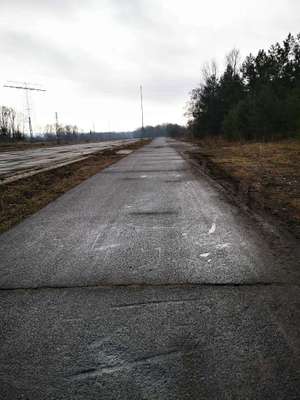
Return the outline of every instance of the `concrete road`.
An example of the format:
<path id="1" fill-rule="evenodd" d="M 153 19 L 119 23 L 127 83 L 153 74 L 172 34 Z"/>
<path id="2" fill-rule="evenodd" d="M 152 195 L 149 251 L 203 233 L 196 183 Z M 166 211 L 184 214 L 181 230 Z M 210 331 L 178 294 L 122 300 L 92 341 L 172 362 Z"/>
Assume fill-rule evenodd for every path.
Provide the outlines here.
<path id="1" fill-rule="evenodd" d="M 31 174 L 34 172 L 38 172 L 59 167 L 85 158 L 89 155 L 106 149 L 112 149 L 121 145 L 137 142 L 136 138 L 131 140 L 123 140 L 102 142 L 82 144 L 78 144 L 61 146 L 40 148 L 28 150 L 7 151 L 0 153 L 0 182 L 12 181 Z"/>
<path id="2" fill-rule="evenodd" d="M 1 266 L 0 271 L 1 348 L 0 375 L 1 399 L 298 399 L 300 395 L 299 354 L 300 292 L 299 250 L 293 242 L 287 243 L 281 238 L 271 243 L 253 220 L 228 201 L 220 189 L 206 177 L 194 173 L 179 152 L 183 145 L 172 140 L 158 139 L 83 183 L 0 237 Z"/>

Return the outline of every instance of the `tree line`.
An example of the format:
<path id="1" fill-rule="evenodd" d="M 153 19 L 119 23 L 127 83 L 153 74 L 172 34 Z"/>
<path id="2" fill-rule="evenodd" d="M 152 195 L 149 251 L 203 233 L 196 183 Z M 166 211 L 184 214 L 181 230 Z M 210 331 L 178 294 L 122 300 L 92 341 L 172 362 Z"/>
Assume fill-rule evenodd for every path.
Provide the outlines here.
<path id="1" fill-rule="evenodd" d="M 68 125 L 56 124 L 47 124 L 44 130 L 44 134 L 41 138 L 39 135 L 39 140 L 53 141 L 57 141 L 59 143 L 66 142 L 70 142 L 78 140 L 79 134 L 79 129 L 76 125 L 66 124 Z"/>
<path id="2" fill-rule="evenodd" d="M 46 125 L 43 135 L 35 135 L 35 140 L 44 141 L 56 141 L 62 143 L 76 141 L 88 142 L 93 141 L 100 141 L 122 139 L 147 138 L 153 138 L 165 136 L 166 137 L 183 137 L 186 133 L 186 128 L 177 124 L 166 123 L 154 126 L 146 126 L 143 128 L 139 128 L 133 131 L 118 132 L 114 131 L 108 132 L 80 132 L 76 125 L 62 125 L 50 124 Z"/>
<path id="3" fill-rule="evenodd" d="M 0 141 L 4 142 L 26 140 L 27 138 L 24 132 L 24 124 L 25 126 L 24 115 L 21 113 L 17 113 L 13 108 L 4 106 L 0 106 Z M 44 132 L 34 136 L 34 140 L 41 140 L 63 142 L 68 142 L 77 140 L 79 135 L 79 130 L 77 126 L 68 124 L 67 125 L 57 124 L 47 124 L 44 129 Z"/>
<path id="4" fill-rule="evenodd" d="M 170 137 L 174 137 L 172 138 L 181 137 L 186 133 L 186 128 L 178 124 L 168 123 L 164 123 L 166 124 L 162 124 L 154 126 L 145 126 L 144 128 L 140 128 L 134 131 L 133 134 L 134 137 L 143 138 Z"/>
<path id="5" fill-rule="evenodd" d="M 240 54 L 237 49 L 232 50 L 226 57 L 226 65 L 223 74 L 218 74 L 216 63 L 204 66 L 202 73 L 202 83 L 196 88 L 192 90 L 187 112 L 189 132 L 198 137 L 218 135 L 225 135 L 228 139 L 253 140 L 267 140 L 278 138 L 295 136 L 299 135 L 300 129 L 300 33 L 296 36 L 289 34 L 286 40 L 271 46 L 269 50 L 259 50 L 256 56 L 251 54 L 241 63 Z"/>
<path id="6" fill-rule="evenodd" d="M 0 140 L 5 141 L 18 140 L 22 140 L 23 136 L 21 129 L 21 124 L 22 116 L 16 113 L 16 112 L 13 108 L 2 106 L 0 106 Z"/>
<path id="7" fill-rule="evenodd" d="M 119 132 L 111 131 L 113 132 L 83 132 L 75 125 L 68 124 L 64 125 L 56 123 L 58 124 L 47 124 L 44 128 L 43 132 L 36 133 L 32 139 L 34 141 L 43 141 L 60 143 L 87 142 L 123 139 L 146 138 L 154 138 L 163 136 L 168 137 L 183 137 L 186 133 L 186 127 L 176 124 L 167 123 L 154 126 L 147 126 L 143 128 L 139 128 L 133 131 Z M 24 116 L 18 113 L 12 108 L 2 106 L 0 109 L 0 141 L 30 140 L 28 136 L 24 134 Z M 23 132 L 21 131 L 20 126 L 23 125 Z"/>

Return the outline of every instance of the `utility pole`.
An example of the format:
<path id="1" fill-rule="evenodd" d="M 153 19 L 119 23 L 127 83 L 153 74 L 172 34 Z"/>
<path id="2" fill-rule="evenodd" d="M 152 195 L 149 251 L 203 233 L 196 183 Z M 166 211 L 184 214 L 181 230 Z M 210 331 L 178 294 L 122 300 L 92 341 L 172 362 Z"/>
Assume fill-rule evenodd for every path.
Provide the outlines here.
<path id="1" fill-rule="evenodd" d="M 142 131 L 144 131 L 144 117 L 143 102 L 143 89 L 141 84 L 140 87 L 140 93 L 141 105 L 141 109 L 142 125 Z"/>
<path id="2" fill-rule="evenodd" d="M 59 113 L 55 112 L 55 129 L 57 142 L 59 145 L 59 127 L 58 118 L 58 114 Z"/>
<path id="3" fill-rule="evenodd" d="M 29 98 L 29 91 L 37 91 L 44 92 L 47 90 L 35 87 L 31 84 L 26 82 L 20 82 L 10 81 L 7 83 L 13 83 L 16 85 L 6 84 L 3 87 L 24 90 L 25 92 L 26 109 L 28 118 L 28 124 L 30 136 L 31 141 L 33 138 L 33 130 L 31 116 L 31 110 Z"/>

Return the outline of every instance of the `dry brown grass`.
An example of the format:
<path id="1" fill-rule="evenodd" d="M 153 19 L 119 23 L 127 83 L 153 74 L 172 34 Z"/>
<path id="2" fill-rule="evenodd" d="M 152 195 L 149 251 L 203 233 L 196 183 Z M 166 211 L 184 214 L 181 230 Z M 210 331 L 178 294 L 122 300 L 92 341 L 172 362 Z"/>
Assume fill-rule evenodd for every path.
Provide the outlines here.
<path id="1" fill-rule="evenodd" d="M 233 179 L 237 183 L 243 183 L 252 188 L 260 198 L 265 208 L 269 210 L 286 222 L 299 234 L 300 220 L 300 140 L 287 140 L 278 142 L 262 143 L 239 143 L 227 142 L 221 139 L 216 139 L 197 142 L 199 146 L 199 154 L 209 159 L 212 163 L 224 171 L 226 176 Z"/>
<path id="2" fill-rule="evenodd" d="M 3 185 L 0 185 L 0 232 L 3 232 L 18 223 L 26 217 L 34 213 L 64 193 L 101 170 L 124 157 L 124 155 L 115 154 L 118 149 L 136 149 L 146 144 L 148 140 L 144 140 L 113 150 L 106 150 L 92 155 L 86 159 L 66 166 L 38 174 Z"/>

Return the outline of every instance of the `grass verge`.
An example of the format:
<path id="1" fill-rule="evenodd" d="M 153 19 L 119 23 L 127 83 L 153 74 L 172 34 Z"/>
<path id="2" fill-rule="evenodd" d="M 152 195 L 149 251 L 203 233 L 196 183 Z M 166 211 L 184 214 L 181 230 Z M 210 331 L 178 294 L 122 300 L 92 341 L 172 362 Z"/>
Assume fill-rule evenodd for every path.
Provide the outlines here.
<path id="1" fill-rule="evenodd" d="M 234 143 L 216 139 L 193 142 L 198 145 L 198 150 L 191 152 L 191 156 L 199 163 L 216 179 L 224 186 L 234 191 L 241 201 L 246 201 L 247 205 L 254 209 L 266 211 L 276 217 L 277 221 L 289 229 L 296 237 L 300 238 L 300 140 L 294 140 L 266 143 Z"/>
<path id="2" fill-rule="evenodd" d="M 116 154 L 120 149 L 135 150 L 150 142 L 147 140 L 142 140 L 138 142 L 120 147 L 113 150 L 105 150 L 90 156 L 86 159 L 75 163 L 52 170 L 44 172 L 6 184 L 0 185 L 0 232 L 4 232 L 21 221 L 26 217 L 34 213 L 43 207 L 83 181 L 124 157 L 125 155 Z"/>

